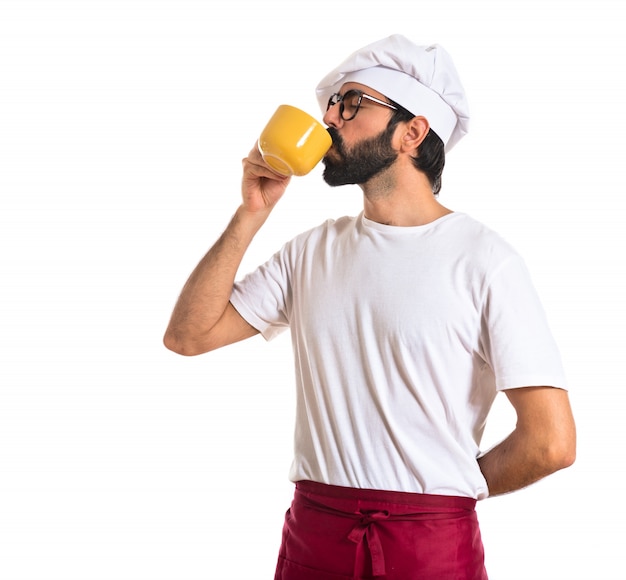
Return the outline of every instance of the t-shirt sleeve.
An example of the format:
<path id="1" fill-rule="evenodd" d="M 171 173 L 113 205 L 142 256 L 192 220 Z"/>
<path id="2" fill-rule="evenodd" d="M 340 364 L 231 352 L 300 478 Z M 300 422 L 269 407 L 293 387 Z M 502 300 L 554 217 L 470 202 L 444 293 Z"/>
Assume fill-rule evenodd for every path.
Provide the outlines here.
<path id="1" fill-rule="evenodd" d="M 284 248 L 264 264 L 234 284 L 230 300 L 233 306 L 246 321 L 259 331 L 266 340 L 271 340 L 289 327 L 289 320 L 288 316 L 290 289 L 288 268 L 285 259 L 286 249 Z"/>
<path id="2" fill-rule="evenodd" d="M 559 351 L 548 323 L 546 315 L 528 271 L 521 257 L 515 255 L 508 258 L 492 276 L 487 286 L 483 312 L 483 345 L 485 358 L 494 371 L 497 390 L 531 386 L 549 386 L 568 389 L 567 382 Z"/>

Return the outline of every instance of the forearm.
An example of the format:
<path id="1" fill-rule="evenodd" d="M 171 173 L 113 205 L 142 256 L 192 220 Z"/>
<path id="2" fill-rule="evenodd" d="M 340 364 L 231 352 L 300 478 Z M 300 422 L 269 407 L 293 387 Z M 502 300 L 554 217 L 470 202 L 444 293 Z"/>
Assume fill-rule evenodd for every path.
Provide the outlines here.
<path id="1" fill-rule="evenodd" d="M 574 452 L 569 444 L 560 442 L 558 438 L 546 439 L 524 431 L 515 429 L 509 436 L 478 459 L 479 466 L 487 482 L 490 496 L 495 496 L 515 491 L 524 488 L 555 472 L 572 464 L 574 460 Z"/>
<path id="2" fill-rule="evenodd" d="M 240 206 L 224 232 L 195 268 L 185 284 L 174 308 L 164 339 L 166 346 L 172 350 L 184 354 L 198 349 L 195 345 L 199 344 L 207 337 L 223 315 L 228 305 L 236 274 L 245 253 L 255 235 L 267 218 L 269 211 L 249 212 Z"/>
<path id="3" fill-rule="evenodd" d="M 490 496 L 503 494 L 518 490 L 531 484 L 548 475 L 550 471 L 541 466 L 541 462 L 526 449 L 516 432 L 514 432 L 509 436 L 478 459 L 479 466 L 487 482 Z"/>

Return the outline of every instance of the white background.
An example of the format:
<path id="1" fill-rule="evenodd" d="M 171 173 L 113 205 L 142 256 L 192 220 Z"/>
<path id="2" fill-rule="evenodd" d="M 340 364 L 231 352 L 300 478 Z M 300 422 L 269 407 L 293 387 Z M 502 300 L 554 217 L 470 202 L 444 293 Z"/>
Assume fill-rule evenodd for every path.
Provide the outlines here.
<path id="1" fill-rule="evenodd" d="M 471 132 L 448 156 L 441 202 L 468 213 L 502 233 L 524 255 L 541 294 L 568 371 L 579 432 L 578 463 L 524 491 L 478 504 L 491 580 L 578 580 L 623 578 L 624 370 L 624 129 L 624 18 L 616 0 L 383 1 L 267 0 L 60 1 L 0 0 L 0 579 L 5 580 L 259 580 L 272 578 L 284 514 L 293 493 L 287 475 L 291 457 L 293 407 L 291 350 L 286 334 L 268 345 L 260 338 L 197 358 L 182 358 L 167 351 L 160 342 L 174 301 L 188 274 L 225 226 L 239 202 L 240 163 L 278 103 L 291 103 L 321 117 L 312 91 L 320 78 L 356 48 L 398 31 L 421 44 L 439 42 L 452 54 L 469 96 L 472 112 Z M 241 270 L 256 267 L 293 235 L 328 218 L 360 211 L 359 189 L 325 187 L 317 170 L 296 180 L 251 249 Z M 513 428 L 510 411 L 499 399 L 484 440 L 486 448 Z"/>

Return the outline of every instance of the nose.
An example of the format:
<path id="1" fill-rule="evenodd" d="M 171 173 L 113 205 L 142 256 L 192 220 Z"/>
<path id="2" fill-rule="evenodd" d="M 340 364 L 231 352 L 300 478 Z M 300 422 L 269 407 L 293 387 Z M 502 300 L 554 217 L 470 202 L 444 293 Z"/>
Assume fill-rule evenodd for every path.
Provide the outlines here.
<path id="1" fill-rule="evenodd" d="M 329 107 L 323 117 L 323 121 L 327 126 L 337 128 L 344 122 L 340 114 L 340 104 L 338 103 Z"/>

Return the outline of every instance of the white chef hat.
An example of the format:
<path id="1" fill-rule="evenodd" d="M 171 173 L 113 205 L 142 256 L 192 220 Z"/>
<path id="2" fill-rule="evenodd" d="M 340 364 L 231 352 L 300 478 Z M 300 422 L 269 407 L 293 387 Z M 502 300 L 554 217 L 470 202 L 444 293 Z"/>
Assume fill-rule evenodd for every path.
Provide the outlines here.
<path id="1" fill-rule="evenodd" d="M 468 132 L 469 110 L 464 90 L 450 56 L 440 45 L 420 46 L 416 45 L 402 35 L 393 35 L 357 50 L 321 80 L 316 89 L 317 98 L 323 113 L 325 114 L 330 96 L 339 91 L 343 83 L 354 82 L 366 85 L 383 94 L 417 116 L 425 116 L 432 129 L 443 141 L 447 152 Z"/>

